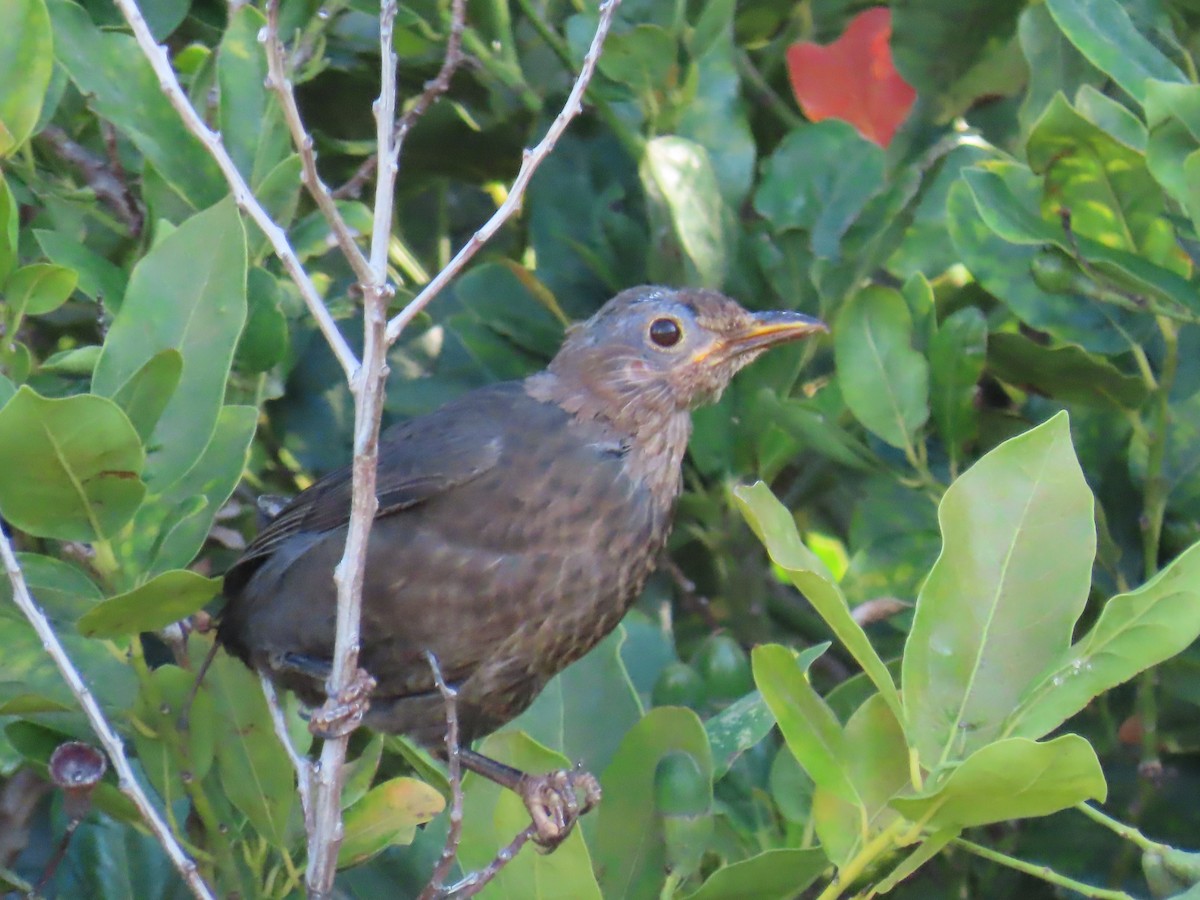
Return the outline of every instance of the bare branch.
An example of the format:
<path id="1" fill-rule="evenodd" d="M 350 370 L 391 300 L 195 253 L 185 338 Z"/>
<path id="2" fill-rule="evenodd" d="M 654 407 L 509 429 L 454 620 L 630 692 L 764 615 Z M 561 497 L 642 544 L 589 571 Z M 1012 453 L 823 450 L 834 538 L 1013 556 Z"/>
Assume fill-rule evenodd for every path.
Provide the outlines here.
<path id="1" fill-rule="evenodd" d="M 360 282 L 365 283 L 371 281 L 371 271 L 367 260 L 355 242 L 354 236 L 318 173 L 312 137 L 307 132 L 301 118 L 290 78 L 285 67 L 283 47 L 279 35 L 279 0 L 268 0 L 266 8 L 268 22 L 264 36 L 268 67 L 267 86 L 276 94 L 294 143 L 301 159 L 303 183 L 329 225 L 343 254 Z"/>
<path id="2" fill-rule="evenodd" d="M 182 848 L 134 776 L 120 738 L 109 724 L 98 704 L 70 659 L 46 617 L 33 600 L 7 536 L 0 527 L 0 554 L 12 588 L 14 602 L 32 626 L 86 715 L 89 724 L 104 748 L 118 777 L 119 789 L 130 798 L 194 896 L 203 900 L 215 900 L 215 896 L 200 874 L 195 863 Z"/>
<path id="3" fill-rule="evenodd" d="M 457 707 L 457 691 L 445 683 L 436 655 L 427 650 L 425 654 L 431 668 L 435 682 L 444 700 L 447 729 L 445 739 L 451 795 L 448 831 L 442 853 L 427 885 L 417 900 L 437 900 L 447 895 L 444 882 L 456 858 L 461 841 L 463 817 L 463 799 L 461 761 Z"/>
<path id="4" fill-rule="evenodd" d="M 466 0 L 453 0 L 446 52 L 440 69 L 436 76 L 425 84 L 422 93 L 396 124 L 393 140 L 395 152 L 398 158 L 404 140 L 411 129 L 427 111 L 449 88 L 453 75 L 463 61 L 462 40 L 466 22 Z M 379 156 L 373 153 L 358 168 L 349 180 L 333 193 L 333 197 L 359 196 L 364 185 L 376 170 Z"/>
<path id="5" fill-rule="evenodd" d="M 522 164 L 505 200 L 489 220 L 465 244 L 446 267 L 439 272 L 404 309 L 389 321 L 387 329 L 388 344 L 395 341 L 403 330 L 462 269 L 507 220 L 519 210 L 532 176 L 554 147 L 569 124 L 582 110 L 582 98 L 592 77 L 620 0 L 602 0 L 597 28 L 576 80 L 564 106 L 541 141 L 531 150 L 524 151 Z"/>
<path id="6" fill-rule="evenodd" d="M 370 255 L 371 280 L 364 282 L 364 348 L 362 365 L 351 385 L 355 400 L 355 424 L 351 513 L 344 554 L 333 574 L 338 593 L 336 634 L 332 670 L 327 689 L 329 710 L 341 706 L 341 698 L 362 680 L 358 668 L 362 591 L 369 536 L 378 504 L 375 490 L 379 435 L 387 371 L 386 356 L 387 305 L 394 291 L 387 281 L 388 249 L 391 235 L 396 173 L 393 132 L 396 104 L 396 56 L 393 46 L 393 29 L 397 8 L 396 0 L 380 0 L 381 94 L 374 105 L 378 157 L 385 162 L 377 175 Z M 309 831 L 307 885 L 309 898 L 326 898 L 331 895 L 341 837 L 341 798 L 348 733 L 325 740 L 313 785 L 313 828 Z"/>
<path id="7" fill-rule="evenodd" d="M 202 142 L 223 173 L 238 205 L 264 233 L 290 276 L 297 285 L 306 304 L 349 380 L 355 378 L 359 363 L 292 248 L 283 229 L 275 223 L 255 197 L 226 150 L 219 136 L 208 127 L 186 97 L 172 68 L 165 49 L 155 41 L 134 0 L 114 0 L 129 25 L 140 48 L 150 63 L 166 96 L 181 117 L 188 130 Z"/>
<path id="8" fill-rule="evenodd" d="M 311 827 L 313 813 L 311 799 L 312 766 L 308 759 L 300 755 L 293 744 L 288 729 L 285 714 L 274 684 L 267 677 L 260 675 L 260 680 L 271 716 L 275 732 L 290 760 L 297 776 L 297 786 L 307 831 Z"/>
<path id="9" fill-rule="evenodd" d="M 98 199 L 108 206 L 134 237 L 140 236 L 143 225 L 143 214 L 134 201 L 120 174 L 102 159 L 70 138 L 64 129 L 52 124 L 46 126 L 38 135 L 39 140 L 45 143 L 60 158 L 78 169 Z"/>
<path id="10" fill-rule="evenodd" d="M 517 834 L 509 844 L 500 850 L 489 864 L 483 869 L 470 874 L 454 885 L 447 888 L 444 896 L 458 900 L 476 895 L 513 859 L 520 850 L 536 833 L 537 829 L 536 825 L 532 824 Z"/>

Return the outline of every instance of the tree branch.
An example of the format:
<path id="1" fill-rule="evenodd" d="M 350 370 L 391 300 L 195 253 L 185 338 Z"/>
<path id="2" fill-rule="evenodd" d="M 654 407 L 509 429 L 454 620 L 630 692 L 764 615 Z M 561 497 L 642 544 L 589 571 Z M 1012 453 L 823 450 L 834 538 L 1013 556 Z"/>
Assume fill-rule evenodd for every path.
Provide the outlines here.
<path id="1" fill-rule="evenodd" d="M 522 164 L 505 200 L 489 220 L 475 233 L 441 272 L 387 324 L 387 339 L 389 344 L 397 339 L 403 330 L 464 267 L 501 226 L 519 210 L 532 176 L 550 153 L 571 121 L 582 111 L 582 98 L 592 77 L 620 0 L 603 0 L 596 31 L 579 73 L 565 104 L 541 141 L 531 150 L 524 151 Z"/>
<path id="2" fill-rule="evenodd" d="M 186 854 L 136 779 L 125 753 L 123 742 L 109 724 L 98 704 L 70 659 L 46 617 L 33 600 L 7 536 L 0 527 L 0 554 L 12 588 L 14 602 L 32 626 L 78 702 L 109 758 L 117 775 L 120 790 L 130 798 L 194 896 L 203 900 L 215 900 L 215 896 L 201 876 L 194 861 Z"/>
<path id="3" fill-rule="evenodd" d="M 163 91 L 189 131 L 202 142 L 223 173 L 238 205 L 266 235 L 274 251 L 297 286 L 306 304 L 348 379 L 354 379 L 359 363 L 292 248 L 282 228 L 274 222 L 255 197 L 226 150 L 219 135 L 208 127 L 186 97 L 172 68 L 165 49 L 155 41 L 134 0 L 113 0 L 129 25 L 140 48 L 154 70 Z"/>
<path id="4" fill-rule="evenodd" d="M 303 183 L 330 227 L 344 256 L 360 282 L 365 284 L 371 280 L 371 270 L 368 261 L 355 242 L 354 236 L 318 173 L 312 137 L 305 129 L 296 101 L 292 83 L 285 67 L 283 47 L 279 35 L 279 0 L 268 0 L 266 7 L 267 19 L 265 46 L 268 63 L 267 87 L 276 94 L 294 143 L 301 159 Z"/>
<path id="5" fill-rule="evenodd" d="M 448 894 L 443 884 L 457 856 L 461 840 L 463 817 L 463 799 L 459 728 L 457 712 L 457 691 L 446 683 L 435 655 L 427 650 L 425 654 L 431 668 L 435 682 L 444 702 L 447 728 L 445 741 L 451 797 L 448 831 L 442 853 L 426 887 L 417 900 L 437 900 Z"/>
<path id="6" fill-rule="evenodd" d="M 288 729 L 282 704 L 273 682 L 265 676 L 260 675 L 260 680 L 270 713 L 276 735 L 282 744 L 294 768 L 297 778 L 297 787 L 300 798 L 306 829 L 311 829 L 313 812 L 311 798 L 312 766 L 308 759 L 298 753 L 292 742 Z"/>

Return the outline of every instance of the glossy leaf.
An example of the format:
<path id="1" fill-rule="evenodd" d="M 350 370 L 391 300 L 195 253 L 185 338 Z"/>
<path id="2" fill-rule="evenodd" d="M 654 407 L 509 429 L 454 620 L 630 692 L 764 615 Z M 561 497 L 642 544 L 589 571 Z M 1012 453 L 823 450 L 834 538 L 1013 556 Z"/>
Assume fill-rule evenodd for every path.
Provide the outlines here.
<path id="1" fill-rule="evenodd" d="M 916 432 L 929 416 L 929 369 L 926 360 L 912 348 L 912 318 L 902 296 L 893 289 L 873 287 L 860 291 L 845 304 L 834 327 L 834 345 L 839 384 L 847 405 L 860 422 L 883 440 L 898 448 L 912 448 Z"/>
<path id="2" fill-rule="evenodd" d="M 1096 546 L 1093 500 L 1074 454 L 1066 414 L 1060 413 L 1049 421 L 995 448 L 949 487 L 938 509 L 944 549 L 921 590 L 903 661 L 903 689 L 909 742 L 919 751 L 922 766 L 932 770 L 964 757 L 998 737 L 1005 719 L 1040 672 L 1062 655 L 1087 598 Z"/>
<path id="3" fill-rule="evenodd" d="M 700 888 L 687 896 L 687 900 L 788 900 L 795 897 L 812 883 L 829 864 L 825 856 L 819 849 L 780 848 L 769 850 L 720 868 L 709 877 Z"/>
<path id="4" fill-rule="evenodd" d="M 806 652 L 801 659 L 791 650 L 780 645 L 772 644 L 755 647 L 752 654 L 755 681 L 777 722 L 789 748 L 819 788 L 824 788 L 850 804 L 861 805 L 848 770 L 849 749 L 842 727 L 826 704 L 811 686 L 807 676 L 808 667 L 828 646 L 823 644 L 816 649 L 818 653 Z"/>
<path id="5" fill-rule="evenodd" d="M 1001 729 L 1004 736 L 1040 738 L 1081 709 L 1096 696 L 1132 678 L 1136 674 L 1181 652 L 1200 636 L 1200 545 L 1192 546 L 1141 588 L 1109 598 L 1092 628 L 1060 656 L 1026 692 Z"/>
<path id="6" fill-rule="evenodd" d="M 1140 102 L 1144 102 L 1146 81 L 1150 79 L 1187 83 L 1187 77 L 1134 26 L 1126 9 L 1116 0 L 1047 0 L 1047 9 L 1065 35 L 1091 63 L 1110 77 L 1125 91 Z"/>
<path id="7" fill-rule="evenodd" d="M 33 534 L 65 540 L 92 541 L 111 536 L 134 514 L 147 490 L 140 477 L 144 456 L 137 434 L 124 413 L 108 399 L 87 394 L 60 399 L 47 399 L 25 386 L 0 411 L 0 513 L 15 526 Z"/>
<path id="8" fill-rule="evenodd" d="M 855 133 L 853 127 L 838 121 L 828 121 L 795 131 L 786 136 L 767 161 L 753 201 L 756 211 L 768 219 L 777 231 L 799 228 L 811 233 L 810 241 L 813 252 L 820 258 L 840 259 L 842 240 L 870 203 L 883 189 L 884 153 L 879 147 Z"/>
<path id="9" fill-rule="evenodd" d="M 964 828 L 1017 819 L 1048 815 L 1090 799 L 1103 801 L 1108 792 L 1103 772 L 1090 744 L 1080 736 L 1069 734 L 1043 744 L 1021 738 L 1007 738 L 981 747 L 948 774 L 942 783 L 922 795 L 894 799 L 891 805 L 908 819 L 924 822 L 929 829 Z"/>
<path id="10" fill-rule="evenodd" d="M 714 779 L 720 779 L 740 755 L 763 740 L 774 726 L 775 718 L 759 691 L 753 691 L 706 721 L 705 725 L 714 761 Z"/>
<path id="11" fill-rule="evenodd" d="M 290 762 L 272 727 L 270 714 L 258 680 L 239 660 L 222 654 L 215 658 L 206 681 L 213 698 L 216 712 L 216 756 L 219 775 L 225 794 L 233 805 L 244 814 L 256 831 L 273 847 L 284 849 L 288 846 L 288 826 L 295 800 L 294 776 Z"/>
<path id="12" fill-rule="evenodd" d="M 864 137 L 883 147 L 887 147 L 915 101 L 917 92 L 895 69 L 889 44 L 891 33 L 891 11 L 886 7 L 876 7 L 861 12 L 851 20 L 842 36 L 826 47 L 808 41 L 794 44 L 787 49 L 786 60 L 792 90 L 807 118 L 814 122 L 832 118 L 850 123 Z"/>
<path id="13" fill-rule="evenodd" d="M 176 348 L 183 357 L 182 377 L 155 428 L 147 463 L 147 480 L 153 491 L 162 491 L 184 474 L 199 459 L 212 436 L 224 400 L 225 386 L 236 344 L 246 317 L 246 253 L 244 232 L 233 201 L 227 200 L 193 217 L 160 242 L 135 266 L 124 302 L 109 331 L 92 383 L 96 393 L 114 397 L 156 353 Z M 196 253 L 196 246 L 206 247 L 206 253 Z"/>
<path id="14" fill-rule="evenodd" d="M 7 157 L 28 140 L 36 125 L 51 78 L 53 63 L 53 39 L 50 20 L 44 0 L 7 0 L 0 10 L 0 83 L 6 86 L 0 93 L 0 158 Z"/>
<path id="15" fill-rule="evenodd" d="M 79 631 L 87 637 L 110 637 L 147 631 L 156 631 L 197 612 L 222 589 L 220 579 L 208 578 L 189 570 L 181 569 L 164 573 L 130 591 L 110 598 L 98 604 L 81 617 L 78 623 Z"/>
<path id="16" fill-rule="evenodd" d="M 855 621 L 843 596 L 824 565 L 802 542 L 792 516 L 763 482 L 752 486 L 735 488 L 734 495 L 741 512 L 767 550 L 773 562 L 782 568 L 795 586 L 802 592 L 872 681 L 898 718 L 902 717 L 900 697 L 890 673 L 859 624 Z"/>
<path id="17" fill-rule="evenodd" d="M 99 30 L 82 7 L 68 0 L 49 0 L 48 5 L 53 25 L 55 61 L 65 68 L 81 92 L 90 96 L 94 110 L 129 137 L 154 168 L 198 210 L 217 202 L 227 189 L 219 168 L 200 142 L 186 128 L 161 89 L 149 63 L 130 34 Z M 205 241 L 192 246 L 207 246 Z"/>
<path id="18" fill-rule="evenodd" d="M 989 369 L 997 378 L 1027 390 L 1032 390 L 1063 401 L 1137 410 L 1149 395 L 1147 385 L 1141 377 L 1123 373 L 1104 358 L 1093 355 L 1075 345 L 1047 347 L 1017 333 L 997 333 L 988 337 Z"/>
<path id="19" fill-rule="evenodd" d="M 978 385 L 984 369 L 988 338 L 986 321 L 977 308 L 969 307 L 952 314 L 944 320 L 930 341 L 928 352 L 930 375 L 931 412 L 941 438 L 953 461 L 960 459 L 965 446 L 978 435 L 979 415 L 977 404 Z"/>
<path id="20" fill-rule="evenodd" d="M 446 801 L 438 791 L 421 781 L 407 777 L 397 777 L 375 786 L 360 800 L 345 811 L 343 821 L 344 835 L 338 855 L 338 867 L 344 867 L 359 864 L 389 846 L 406 845 L 412 842 L 418 826 L 427 822 L 443 811 Z"/>
<path id="21" fill-rule="evenodd" d="M 728 216 L 710 160 L 704 147 L 682 138 L 667 135 L 647 142 L 640 168 L 641 179 L 656 219 L 659 246 L 677 246 L 683 257 L 688 279 L 704 287 L 719 288 L 724 281 L 728 265 L 727 250 L 730 244 L 727 222 Z"/>
<path id="22" fill-rule="evenodd" d="M 661 819 L 648 799 L 653 796 L 654 773 L 661 757 L 676 751 L 691 754 L 703 774 L 712 777 L 711 753 L 702 723 L 692 711 L 676 707 L 660 707 L 650 711 L 626 733 L 615 755 L 601 777 L 604 799 L 600 807 L 594 842 L 596 866 L 603 895 L 633 898 L 658 898 L 663 884 L 666 860 L 666 846 Z"/>
<path id="23" fill-rule="evenodd" d="M 11 315 L 18 317 L 30 315 L 41 315 L 53 311 L 67 301 L 76 286 L 79 276 L 72 270 L 61 266 L 44 263 L 36 263 L 19 268 L 13 272 L 4 288 L 5 303 Z"/>
<path id="24" fill-rule="evenodd" d="M 551 854 L 537 853 L 533 847 L 526 847 L 506 866 L 489 886 L 490 895 L 508 900 L 599 900 L 601 895 L 592 872 L 592 862 L 579 827 Z M 473 871 L 485 867 L 501 847 L 529 824 L 529 813 L 516 795 L 478 776 L 468 775 L 464 783 L 464 826 L 459 858 L 464 870 Z M 567 759 L 548 750 L 519 732 L 508 731 L 495 734 L 485 740 L 478 749 L 484 754 L 525 771 L 544 772 L 571 767 Z M 601 811 L 610 798 L 606 796 Z"/>
<path id="25" fill-rule="evenodd" d="M 1082 85 L 1103 84 L 1104 76 L 1069 41 L 1055 22 L 1043 3 L 1027 6 L 1021 13 L 1018 22 L 1018 36 L 1022 52 L 1029 65 L 1029 81 L 1019 113 L 1022 134 L 1028 134 L 1031 127 L 1055 95 L 1061 93 L 1073 98 Z"/>

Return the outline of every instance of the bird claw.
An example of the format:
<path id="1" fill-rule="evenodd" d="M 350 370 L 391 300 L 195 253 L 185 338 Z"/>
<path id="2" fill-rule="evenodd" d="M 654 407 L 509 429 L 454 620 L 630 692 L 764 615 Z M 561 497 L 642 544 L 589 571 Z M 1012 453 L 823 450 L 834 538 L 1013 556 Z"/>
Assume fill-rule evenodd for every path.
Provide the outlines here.
<path id="1" fill-rule="evenodd" d="M 545 853 L 553 850 L 568 837 L 577 819 L 599 804 L 602 792 L 598 781 L 593 775 L 580 769 L 560 770 L 540 775 L 524 775 L 517 787 L 517 792 L 524 802 L 530 814 L 535 830 L 533 840 Z"/>
<path id="2" fill-rule="evenodd" d="M 336 696 L 330 696 L 322 707 L 313 711 L 309 723 L 309 730 L 315 736 L 326 740 L 340 738 L 351 733 L 360 726 L 370 705 L 369 696 L 376 686 L 376 680 L 363 669 L 359 668 L 350 683 Z"/>

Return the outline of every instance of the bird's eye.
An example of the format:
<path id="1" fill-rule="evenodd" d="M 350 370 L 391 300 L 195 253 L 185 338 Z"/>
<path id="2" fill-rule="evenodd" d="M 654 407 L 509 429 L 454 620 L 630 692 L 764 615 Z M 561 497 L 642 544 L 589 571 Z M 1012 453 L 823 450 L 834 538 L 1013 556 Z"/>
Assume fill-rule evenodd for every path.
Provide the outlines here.
<path id="1" fill-rule="evenodd" d="M 649 336 L 651 341 L 659 347 L 668 348 L 677 344 L 682 337 L 682 329 L 676 320 L 669 318 L 658 318 L 653 321 L 649 328 Z"/>

